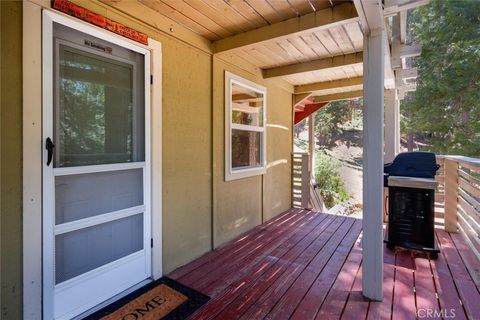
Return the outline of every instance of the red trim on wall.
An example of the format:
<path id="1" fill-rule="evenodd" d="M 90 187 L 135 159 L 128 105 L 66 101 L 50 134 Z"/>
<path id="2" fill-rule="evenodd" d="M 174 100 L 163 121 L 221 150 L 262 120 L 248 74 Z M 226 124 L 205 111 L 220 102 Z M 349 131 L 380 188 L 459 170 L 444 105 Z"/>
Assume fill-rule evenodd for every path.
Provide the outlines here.
<path id="1" fill-rule="evenodd" d="M 52 0 L 52 6 L 53 8 L 69 15 L 80 19 L 87 22 L 125 37 L 132 40 L 143 44 L 148 46 L 148 36 L 145 34 L 123 25 L 117 22 L 111 20 L 103 16 L 90 11 L 67 0 Z"/>
<path id="2" fill-rule="evenodd" d="M 295 117 L 294 124 L 297 124 L 310 115 L 320 109 L 327 105 L 330 102 L 324 102 L 320 103 L 306 104 L 303 111 L 299 111 L 295 112 Z"/>

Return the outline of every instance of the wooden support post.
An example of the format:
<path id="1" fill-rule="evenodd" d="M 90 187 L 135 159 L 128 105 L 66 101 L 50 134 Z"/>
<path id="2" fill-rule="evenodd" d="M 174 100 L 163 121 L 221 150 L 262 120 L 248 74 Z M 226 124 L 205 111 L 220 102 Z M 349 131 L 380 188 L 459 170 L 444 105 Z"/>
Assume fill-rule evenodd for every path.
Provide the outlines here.
<path id="1" fill-rule="evenodd" d="M 363 126 L 364 130 L 363 155 L 364 159 L 363 178 L 363 238 L 362 242 L 363 256 L 362 287 L 364 296 L 370 299 L 382 301 L 383 297 L 383 190 L 384 124 L 384 55 L 386 36 L 385 28 L 373 30 L 364 35 L 364 113 Z"/>
<path id="2" fill-rule="evenodd" d="M 385 155 L 384 157 L 385 163 L 392 162 L 395 157 L 395 132 L 396 134 L 395 125 L 395 103 L 396 89 L 391 89 L 389 90 L 385 90 Z"/>
<path id="3" fill-rule="evenodd" d="M 392 40 L 391 63 L 391 67 L 394 69 L 401 69 L 402 67 L 402 63 L 400 55 L 401 39 L 401 28 L 400 17 L 401 16 L 397 15 L 393 17 L 392 30 Z"/>
<path id="4" fill-rule="evenodd" d="M 401 119 L 400 112 L 400 101 L 398 95 L 398 91 L 395 91 L 395 96 L 394 113 L 396 117 L 395 118 L 395 137 L 394 146 L 395 154 L 396 156 L 399 152 L 400 154 L 401 138 L 401 132 L 400 117 Z"/>
<path id="5" fill-rule="evenodd" d="M 396 108 L 397 100 L 397 95 L 395 89 L 385 90 L 385 149 L 384 159 L 385 163 L 392 162 L 398 152 L 396 147 L 397 143 L 397 121 L 399 117 L 397 111 L 398 113 L 398 108 Z"/>
<path id="6" fill-rule="evenodd" d="M 449 232 L 457 232 L 457 217 L 458 213 L 457 209 L 458 199 L 458 164 L 457 160 L 446 157 L 444 163 L 445 189 L 445 211 L 444 220 L 445 230 Z"/>
<path id="7" fill-rule="evenodd" d="M 302 159 L 301 164 L 302 168 L 301 175 L 301 204 L 302 208 L 308 209 L 309 208 L 310 198 L 310 174 L 311 176 L 310 167 L 310 158 L 309 154 L 302 154 Z"/>
<path id="8" fill-rule="evenodd" d="M 315 136 L 314 119 L 314 115 L 312 114 L 308 117 L 309 133 L 309 169 L 312 177 L 315 173 Z"/>

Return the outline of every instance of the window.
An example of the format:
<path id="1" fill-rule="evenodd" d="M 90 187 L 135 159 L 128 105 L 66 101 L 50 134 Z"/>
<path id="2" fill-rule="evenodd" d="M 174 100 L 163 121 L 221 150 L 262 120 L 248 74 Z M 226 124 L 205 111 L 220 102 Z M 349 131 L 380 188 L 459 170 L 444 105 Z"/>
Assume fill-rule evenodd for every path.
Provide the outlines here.
<path id="1" fill-rule="evenodd" d="M 265 173 L 266 163 L 266 134 L 265 130 L 266 124 L 266 88 L 228 72 L 225 72 L 225 94 L 226 119 L 225 150 L 226 154 L 225 177 L 226 181 L 263 174 Z"/>

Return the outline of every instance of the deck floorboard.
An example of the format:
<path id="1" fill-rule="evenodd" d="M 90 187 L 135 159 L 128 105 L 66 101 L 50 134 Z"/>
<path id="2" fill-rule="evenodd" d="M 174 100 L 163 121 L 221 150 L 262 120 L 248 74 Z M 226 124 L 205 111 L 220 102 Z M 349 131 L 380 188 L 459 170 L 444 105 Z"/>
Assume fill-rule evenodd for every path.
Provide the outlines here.
<path id="1" fill-rule="evenodd" d="M 414 319 L 430 311 L 429 318 L 480 319 L 480 262 L 472 253 L 461 235 L 448 233 L 440 229 L 435 229 L 441 252 L 438 259 L 433 260 L 427 255 L 398 249 L 394 252 L 384 248 L 384 301 L 370 301 L 364 298 L 361 291 L 362 275 L 361 220 L 296 209 L 292 209 L 242 235 L 169 274 L 168 276 L 211 297 L 209 302 L 192 315 L 190 319 L 286 319 L 299 320 L 318 319 Z"/>

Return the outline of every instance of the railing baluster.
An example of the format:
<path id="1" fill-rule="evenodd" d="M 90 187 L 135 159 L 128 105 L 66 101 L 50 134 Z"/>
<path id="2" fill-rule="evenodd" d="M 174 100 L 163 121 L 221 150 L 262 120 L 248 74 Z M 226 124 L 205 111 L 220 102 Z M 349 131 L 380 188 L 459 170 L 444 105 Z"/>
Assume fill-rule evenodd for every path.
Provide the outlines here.
<path id="1" fill-rule="evenodd" d="M 476 256 L 480 258 L 480 159 L 471 158 L 459 156 L 440 156 L 439 159 L 444 158 L 445 200 L 445 230 L 451 232 L 460 232 L 472 249 Z"/>
<path id="2" fill-rule="evenodd" d="M 293 207 L 308 208 L 310 207 L 310 178 L 309 153 L 293 153 L 292 158 L 292 189 L 293 193 L 292 197 L 293 203 Z"/>
<path id="3" fill-rule="evenodd" d="M 444 180 L 445 188 L 444 186 L 445 194 L 445 209 L 444 216 L 445 224 L 445 230 L 449 232 L 457 232 L 458 228 L 457 227 L 458 213 L 457 209 L 458 201 L 458 163 L 456 160 L 446 157 L 444 163 Z"/>

